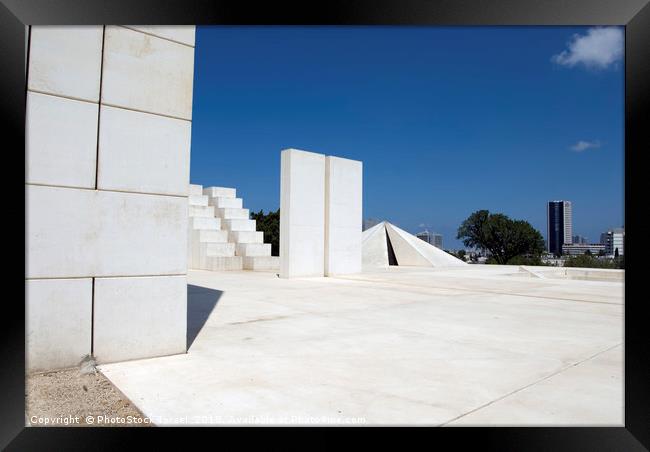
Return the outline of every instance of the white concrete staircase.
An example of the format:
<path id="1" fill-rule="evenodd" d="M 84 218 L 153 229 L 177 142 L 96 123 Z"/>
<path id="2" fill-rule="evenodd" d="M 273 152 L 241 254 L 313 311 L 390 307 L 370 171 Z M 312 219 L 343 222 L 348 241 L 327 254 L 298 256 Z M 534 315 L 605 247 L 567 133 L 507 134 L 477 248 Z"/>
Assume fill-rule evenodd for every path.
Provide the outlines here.
<path id="1" fill-rule="evenodd" d="M 188 262 L 188 268 L 217 271 L 228 270 L 279 271 L 279 257 L 271 255 L 271 243 L 263 243 L 263 231 L 256 231 L 256 221 L 250 219 L 250 210 L 243 208 L 242 198 L 237 198 L 235 188 L 207 187 L 191 184 L 189 192 Z"/>

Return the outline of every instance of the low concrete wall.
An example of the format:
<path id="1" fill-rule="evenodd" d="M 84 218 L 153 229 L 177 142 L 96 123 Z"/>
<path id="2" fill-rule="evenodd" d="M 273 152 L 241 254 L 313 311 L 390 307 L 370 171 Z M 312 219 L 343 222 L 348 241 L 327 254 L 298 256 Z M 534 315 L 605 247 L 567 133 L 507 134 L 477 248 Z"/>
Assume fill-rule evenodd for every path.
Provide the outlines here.
<path id="1" fill-rule="evenodd" d="M 539 275 L 544 278 L 557 279 L 593 280 L 602 281 L 615 281 L 619 282 L 624 281 L 625 271 L 620 269 L 581 268 L 577 267 L 557 267 L 535 266 L 523 266 L 524 271 L 528 269 L 532 276 Z"/>

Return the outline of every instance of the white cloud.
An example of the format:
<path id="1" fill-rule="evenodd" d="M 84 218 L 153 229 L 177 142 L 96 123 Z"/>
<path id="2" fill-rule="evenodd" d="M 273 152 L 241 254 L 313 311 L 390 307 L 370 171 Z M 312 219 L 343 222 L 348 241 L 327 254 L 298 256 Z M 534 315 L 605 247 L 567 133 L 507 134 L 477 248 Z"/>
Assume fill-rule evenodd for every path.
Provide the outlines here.
<path id="1" fill-rule="evenodd" d="M 624 50 L 624 40 L 622 28 L 610 27 L 597 27 L 588 29 L 586 35 L 575 34 L 567 45 L 567 49 L 552 57 L 552 61 L 560 65 L 571 67 L 581 64 L 589 68 L 596 69 L 604 69 L 622 59 Z"/>
<path id="2" fill-rule="evenodd" d="M 574 145 L 570 147 L 570 149 L 576 152 L 582 152 L 589 149 L 593 149 L 600 148 L 601 144 L 599 140 L 593 141 L 588 141 L 580 140 Z"/>

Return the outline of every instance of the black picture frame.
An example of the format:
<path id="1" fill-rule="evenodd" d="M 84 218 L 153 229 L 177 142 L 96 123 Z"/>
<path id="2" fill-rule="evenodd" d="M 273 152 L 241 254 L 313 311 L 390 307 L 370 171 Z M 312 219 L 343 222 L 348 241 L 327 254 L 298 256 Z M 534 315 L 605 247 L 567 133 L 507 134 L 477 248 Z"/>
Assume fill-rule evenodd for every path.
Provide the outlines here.
<path id="1" fill-rule="evenodd" d="M 645 210 L 640 203 L 644 168 L 641 159 L 648 150 L 650 123 L 650 7 L 647 0 L 502 0 L 498 1 L 464 0 L 333 0 L 305 2 L 268 1 L 253 5 L 245 1 L 165 0 L 2 0 L 0 7 L 0 24 L 2 59 L 0 107 L 6 128 L 5 143 L 14 142 L 17 149 L 6 148 L 22 161 L 18 150 L 24 143 L 26 73 L 27 25 L 128 24 L 202 24 L 405 25 L 612 25 L 625 26 L 625 223 L 626 230 L 625 325 L 625 427 L 555 427 L 487 428 L 471 427 L 436 429 L 424 429 L 427 435 L 435 435 L 429 446 L 452 440 L 456 447 L 471 446 L 502 450 L 648 450 L 650 443 L 650 335 L 644 310 L 647 294 L 633 295 L 641 277 L 636 262 L 640 253 L 640 227 Z M 16 297 L 4 297 L 4 307 L 11 305 L 13 313 L 4 318 L 2 346 L 0 447 L 12 450 L 28 450 L 39 448 L 72 450 L 90 448 L 97 450 L 124 447 L 125 435 L 138 436 L 144 432 L 159 432 L 156 436 L 167 439 L 169 429 L 25 428 L 25 364 L 24 307 Z M 299 428 L 321 447 L 327 445 L 322 428 Z M 385 435 L 373 428 L 372 436 L 381 441 Z M 233 435 L 241 441 L 249 441 L 240 430 Z M 18 207 L 13 211 L 16 217 L 21 211 L 18 196 Z M 287 446 L 285 441 L 268 445 Z"/>

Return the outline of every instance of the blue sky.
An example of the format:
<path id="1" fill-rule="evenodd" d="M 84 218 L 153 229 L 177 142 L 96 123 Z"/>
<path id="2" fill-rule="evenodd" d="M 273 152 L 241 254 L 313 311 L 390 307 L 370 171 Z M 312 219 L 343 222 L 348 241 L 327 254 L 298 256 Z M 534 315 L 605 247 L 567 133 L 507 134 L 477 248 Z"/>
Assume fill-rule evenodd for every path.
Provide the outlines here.
<path id="1" fill-rule="evenodd" d="M 191 160 L 191 183 L 235 187 L 250 210 L 279 208 L 280 150 L 291 147 L 360 160 L 364 163 L 364 218 L 385 219 L 413 233 L 424 227 L 443 234 L 445 248 L 463 247 L 455 238 L 458 225 L 475 210 L 486 209 L 528 221 L 546 237 L 546 201 L 557 199 L 572 200 L 574 232 L 597 242 L 601 231 L 624 224 L 624 64 L 622 60 L 622 29 L 575 27 L 245 27 L 198 26 L 196 39 Z"/>

